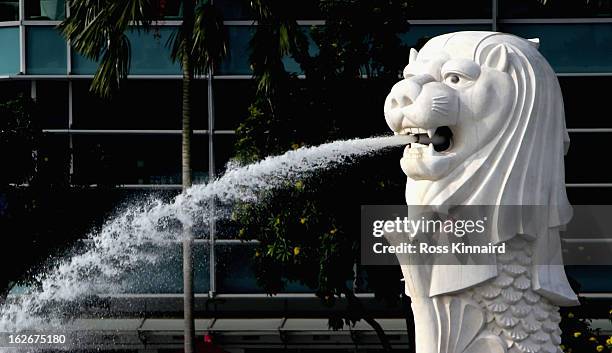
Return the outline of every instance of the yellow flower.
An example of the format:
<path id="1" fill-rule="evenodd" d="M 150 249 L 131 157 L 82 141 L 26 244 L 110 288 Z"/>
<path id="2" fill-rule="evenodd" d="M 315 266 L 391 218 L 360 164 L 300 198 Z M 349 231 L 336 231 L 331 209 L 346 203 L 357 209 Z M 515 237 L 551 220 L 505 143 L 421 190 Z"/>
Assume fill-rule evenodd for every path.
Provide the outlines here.
<path id="1" fill-rule="evenodd" d="M 569 312 L 567 316 L 569 317 L 567 318 L 574 318 L 574 314 L 571 312 Z"/>
<path id="2" fill-rule="evenodd" d="M 591 337 L 590 336 L 589 341 L 594 342 L 596 341 L 596 338 L 595 337 Z"/>
<path id="3" fill-rule="evenodd" d="M 306 218 L 300 218 L 300 222 L 301 224 L 305 224 L 306 222 Z"/>
<path id="4" fill-rule="evenodd" d="M 336 230 L 338 229 L 334 228 L 330 230 L 330 234 L 333 235 L 338 231 Z"/>
<path id="5" fill-rule="evenodd" d="M 296 189 L 301 190 L 303 189 L 304 185 L 302 181 L 300 180 L 296 182 L 295 185 Z"/>
<path id="6" fill-rule="evenodd" d="M 602 345 L 598 345 L 596 348 L 597 352 L 602 352 L 604 350 L 604 346 Z"/>
<path id="7" fill-rule="evenodd" d="M 256 258 L 257 257 L 261 256 L 261 254 L 258 249 L 255 253 Z"/>
<path id="8" fill-rule="evenodd" d="M 612 308 L 609 312 L 609 315 L 612 316 Z"/>
<path id="9" fill-rule="evenodd" d="M 606 344 L 608 345 L 612 345 L 612 336 L 611 336 L 606 340 Z"/>
<path id="10" fill-rule="evenodd" d="M 301 249 L 299 248 L 301 247 L 294 247 L 293 252 L 295 256 L 299 255 Z"/>
<path id="11" fill-rule="evenodd" d="M 295 150 L 301 147 L 300 146 L 300 145 L 296 143 L 295 143 L 291 145 L 291 148 Z"/>
<path id="12" fill-rule="evenodd" d="M 576 338 L 580 337 L 582 333 L 580 332 L 574 332 L 573 336 Z"/>

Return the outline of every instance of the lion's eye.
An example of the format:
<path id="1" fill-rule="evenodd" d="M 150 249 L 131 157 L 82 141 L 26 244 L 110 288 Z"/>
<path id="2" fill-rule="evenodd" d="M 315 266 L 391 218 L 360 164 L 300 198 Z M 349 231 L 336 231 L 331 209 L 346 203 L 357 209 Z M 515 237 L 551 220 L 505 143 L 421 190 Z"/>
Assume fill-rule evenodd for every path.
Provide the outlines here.
<path id="1" fill-rule="evenodd" d="M 456 74 L 450 74 L 445 77 L 445 82 L 447 83 L 454 84 L 458 84 L 461 80 L 460 76 Z"/>
<path id="2" fill-rule="evenodd" d="M 444 83 L 451 86 L 456 87 L 462 87 L 470 84 L 471 80 L 468 78 L 460 74 L 456 73 L 449 73 L 444 76 Z"/>

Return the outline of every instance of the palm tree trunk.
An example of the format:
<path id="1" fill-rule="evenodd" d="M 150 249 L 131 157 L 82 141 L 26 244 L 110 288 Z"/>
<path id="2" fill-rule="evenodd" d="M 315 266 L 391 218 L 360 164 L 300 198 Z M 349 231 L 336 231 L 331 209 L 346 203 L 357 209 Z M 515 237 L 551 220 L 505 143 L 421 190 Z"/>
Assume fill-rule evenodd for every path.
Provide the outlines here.
<path id="1" fill-rule="evenodd" d="M 183 0 L 183 41 L 181 50 L 183 50 L 182 61 L 183 82 L 182 97 L 182 189 L 184 191 L 192 185 L 191 156 L 191 139 L 192 135 L 191 120 L 191 82 L 193 78 L 193 69 L 191 63 L 190 51 L 194 19 L 194 12 L 195 2 L 192 0 Z M 193 278 L 193 235 L 191 227 L 185 225 L 183 231 L 183 274 L 184 296 L 184 353 L 193 353 L 195 348 L 194 301 Z"/>

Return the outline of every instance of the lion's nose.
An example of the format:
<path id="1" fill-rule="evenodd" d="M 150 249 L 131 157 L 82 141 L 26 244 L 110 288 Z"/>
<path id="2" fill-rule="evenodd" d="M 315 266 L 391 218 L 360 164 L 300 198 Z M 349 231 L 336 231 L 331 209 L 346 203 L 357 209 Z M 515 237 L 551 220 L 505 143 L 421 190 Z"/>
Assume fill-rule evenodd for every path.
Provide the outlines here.
<path id="1" fill-rule="evenodd" d="M 422 90 L 423 85 L 435 81 L 434 77 L 428 74 L 423 74 L 410 77 L 399 82 L 394 85 L 385 102 L 384 110 L 386 119 L 389 126 L 393 131 L 398 132 L 401 130 L 403 116 L 402 109 L 414 103 Z"/>

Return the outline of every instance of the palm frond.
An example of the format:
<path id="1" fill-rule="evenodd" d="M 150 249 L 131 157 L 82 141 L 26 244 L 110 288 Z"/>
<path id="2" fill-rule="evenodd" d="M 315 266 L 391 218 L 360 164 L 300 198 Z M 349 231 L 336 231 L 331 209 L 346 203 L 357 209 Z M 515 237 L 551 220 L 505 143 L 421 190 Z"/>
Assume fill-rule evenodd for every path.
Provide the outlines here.
<path id="1" fill-rule="evenodd" d="M 210 3 L 206 3 L 198 6 L 195 10 L 195 19 L 192 32 L 192 37 L 189 41 L 185 37 L 186 29 L 182 27 L 173 33 L 168 39 L 167 45 L 171 48 L 171 53 L 173 61 L 182 63 L 184 54 L 190 55 L 192 67 L 194 74 L 198 75 L 207 73 L 214 64 L 219 62 L 228 55 L 227 34 L 220 11 Z M 183 48 L 186 44 L 190 48 Z"/>
<path id="2" fill-rule="evenodd" d="M 119 88 L 119 83 L 129 74 L 130 44 L 125 33 L 132 28 L 149 30 L 151 25 L 159 16 L 155 0 L 68 0 L 71 13 L 58 27 L 63 36 L 69 41 L 74 50 L 92 61 L 101 61 L 92 83 L 91 90 L 106 97 L 110 96 L 115 89 Z"/>

